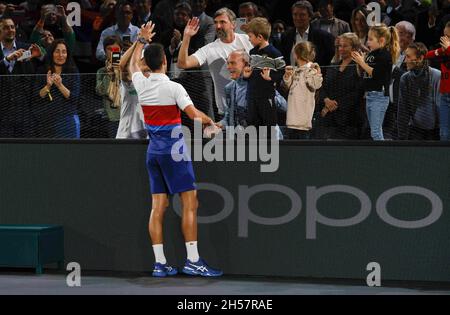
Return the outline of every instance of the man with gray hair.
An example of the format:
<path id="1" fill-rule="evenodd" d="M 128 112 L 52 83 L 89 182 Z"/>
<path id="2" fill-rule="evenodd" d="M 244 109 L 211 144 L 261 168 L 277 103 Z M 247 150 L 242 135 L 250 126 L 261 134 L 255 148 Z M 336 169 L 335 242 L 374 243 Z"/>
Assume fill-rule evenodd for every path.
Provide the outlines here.
<path id="1" fill-rule="evenodd" d="M 224 118 L 222 120 L 219 124 L 223 129 L 226 126 L 235 126 L 240 125 L 246 128 L 247 124 L 247 114 L 248 110 L 247 101 L 247 90 L 248 84 L 242 75 L 244 68 L 249 65 L 250 61 L 249 54 L 244 50 L 235 50 L 228 57 L 227 64 L 227 68 L 230 74 L 231 81 L 225 87 L 226 105 Z"/>
<path id="2" fill-rule="evenodd" d="M 400 55 L 397 61 L 396 65 L 399 66 L 405 61 L 405 53 L 407 48 L 415 41 L 416 31 L 415 26 L 411 23 L 407 21 L 400 21 L 395 25 L 399 38 L 400 51 Z"/>
<path id="3" fill-rule="evenodd" d="M 199 19 L 195 17 L 189 21 L 184 30 L 184 34 L 178 57 L 178 68 L 185 69 L 196 68 L 201 66 L 207 64 L 214 83 L 215 91 L 215 99 L 219 115 L 223 115 L 226 104 L 224 88 L 230 81 L 230 74 L 227 68 L 227 58 L 230 53 L 236 50 L 243 49 L 248 53 L 252 47 L 247 34 L 235 34 L 235 25 L 236 17 L 233 11 L 227 8 L 223 8 L 216 11 L 214 17 L 217 39 L 213 42 L 201 48 L 191 55 L 188 54 L 189 45 L 192 37 L 196 35 L 199 30 Z"/>

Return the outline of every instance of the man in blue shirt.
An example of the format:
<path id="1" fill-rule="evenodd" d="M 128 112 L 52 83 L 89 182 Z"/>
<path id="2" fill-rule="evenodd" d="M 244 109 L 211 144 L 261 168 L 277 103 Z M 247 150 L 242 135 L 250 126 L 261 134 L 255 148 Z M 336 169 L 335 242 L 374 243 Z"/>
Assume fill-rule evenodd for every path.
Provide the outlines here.
<path id="1" fill-rule="evenodd" d="M 132 43 L 136 41 L 138 37 L 139 28 L 131 24 L 133 17 L 133 8 L 130 2 L 124 2 L 117 5 L 116 8 L 116 14 L 117 24 L 114 25 L 104 30 L 101 34 L 99 42 L 97 46 L 96 53 L 97 59 L 101 61 L 105 61 L 106 55 L 103 46 L 103 42 L 106 37 L 111 36 L 116 36 L 120 37 L 123 42 L 124 50 L 126 50 L 131 47 Z"/>

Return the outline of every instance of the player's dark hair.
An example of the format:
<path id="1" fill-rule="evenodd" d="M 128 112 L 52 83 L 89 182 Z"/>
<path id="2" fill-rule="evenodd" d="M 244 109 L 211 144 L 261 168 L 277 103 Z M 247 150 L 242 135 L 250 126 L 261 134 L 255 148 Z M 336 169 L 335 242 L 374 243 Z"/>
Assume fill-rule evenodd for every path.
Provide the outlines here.
<path id="1" fill-rule="evenodd" d="M 147 65 L 150 69 L 150 70 L 155 71 L 161 69 L 164 59 L 165 55 L 164 48 L 161 44 L 156 43 L 152 43 L 147 47 L 146 48 L 144 52 L 144 59 Z"/>

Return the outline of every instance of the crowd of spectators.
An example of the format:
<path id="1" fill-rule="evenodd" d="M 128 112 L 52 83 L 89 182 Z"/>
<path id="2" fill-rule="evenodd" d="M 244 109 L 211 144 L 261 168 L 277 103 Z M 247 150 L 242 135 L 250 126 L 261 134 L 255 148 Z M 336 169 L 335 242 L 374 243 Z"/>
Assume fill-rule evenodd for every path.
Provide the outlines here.
<path id="1" fill-rule="evenodd" d="M 149 20 L 155 24 L 154 42 L 160 43 L 165 49 L 169 77 L 184 86 L 198 108 L 223 125 L 276 126 L 283 138 L 302 139 L 449 140 L 450 92 L 450 0 L 419 1 L 415 0 L 312 0 L 308 1 L 264 0 L 251 2 L 228 0 L 79 0 L 81 23 L 75 26 L 70 21 L 67 0 L 0 1 L 0 138 L 42 137 L 55 138 L 105 137 L 110 138 L 144 138 L 142 115 L 132 83 L 126 72 L 126 59 L 138 38 L 140 27 Z M 282 59 L 284 63 L 278 69 L 254 66 L 252 55 Z M 369 26 L 370 2 L 377 2 L 381 7 L 380 28 Z M 245 19 L 244 25 L 236 28 L 238 20 Z"/>

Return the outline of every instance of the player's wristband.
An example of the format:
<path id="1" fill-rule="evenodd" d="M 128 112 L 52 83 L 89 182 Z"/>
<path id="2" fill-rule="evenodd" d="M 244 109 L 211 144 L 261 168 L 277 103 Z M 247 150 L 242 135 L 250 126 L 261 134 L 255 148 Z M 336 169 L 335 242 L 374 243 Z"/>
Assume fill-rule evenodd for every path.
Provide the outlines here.
<path id="1" fill-rule="evenodd" d="M 142 37 L 141 37 L 137 39 L 139 40 L 138 41 L 143 44 L 144 44 L 144 45 L 148 43 L 146 39 Z"/>

